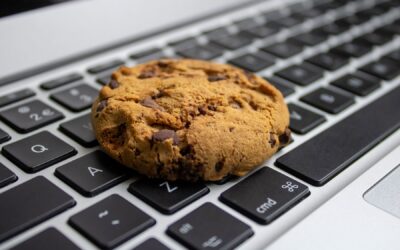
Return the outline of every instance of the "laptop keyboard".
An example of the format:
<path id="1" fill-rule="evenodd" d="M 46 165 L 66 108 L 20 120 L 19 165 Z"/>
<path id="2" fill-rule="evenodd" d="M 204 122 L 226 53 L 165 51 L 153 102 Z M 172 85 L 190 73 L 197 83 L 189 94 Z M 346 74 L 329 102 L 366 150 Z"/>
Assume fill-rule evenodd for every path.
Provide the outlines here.
<path id="1" fill-rule="evenodd" d="M 5 242 L 5 248 L 28 249 L 42 245 L 74 248 L 113 248 L 127 242 L 126 248 L 149 249 L 153 248 L 230 249 L 241 246 L 248 249 L 258 248 L 279 235 L 268 229 L 284 220 L 293 224 L 301 219 L 298 215 L 306 216 L 311 210 L 305 208 L 319 187 L 323 186 L 400 126 L 398 103 L 400 99 L 400 0 L 381 1 L 340 1 L 302 2 L 272 10 L 254 9 L 251 15 L 214 24 L 214 28 L 207 28 L 166 40 L 165 46 L 150 41 L 142 50 L 109 54 L 106 59 L 84 62 L 84 70 L 74 69 L 61 72 L 55 77 L 40 76 L 37 87 L 23 88 L 0 96 L 0 143 L 3 143 L 0 169 L 0 243 Z M 122 65 L 130 65 L 164 57 L 203 59 L 229 63 L 266 78 L 281 91 L 289 103 L 290 129 L 294 132 L 293 141 L 267 164 L 271 167 L 261 167 L 248 176 L 239 178 L 229 176 L 218 182 L 193 184 L 145 179 L 122 167 L 98 149 L 91 125 L 89 109 L 101 86 L 109 83 L 111 72 Z M 271 236 L 257 233 L 265 228 Z M 285 213 L 293 209 L 292 216 Z M 367 102 L 363 99 L 376 96 Z"/>

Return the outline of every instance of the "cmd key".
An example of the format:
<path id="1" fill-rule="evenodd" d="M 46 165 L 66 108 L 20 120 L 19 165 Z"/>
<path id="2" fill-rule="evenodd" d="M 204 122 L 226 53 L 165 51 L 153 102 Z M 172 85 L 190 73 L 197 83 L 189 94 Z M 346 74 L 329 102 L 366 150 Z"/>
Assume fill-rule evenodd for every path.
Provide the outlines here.
<path id="1" fill-rule="evenodd" d="M 277 159 L 276 165 L 303 180 L 315 186 L 321 186 L 325 184 L 336 175 L 347 167 L 393 132 L 400 127 L 400 111 L 398 107 L 400 106 L 400 85 L 391 91 L 337 123 L 336 124 Z"/>
<path id="2" fill-rule="evenodd" d="M 38 176 L 0 194 L 0 242 L 13 236 L 56 215 L 74 206 L 76 202 L 66 193 L 42 176 Z"/>

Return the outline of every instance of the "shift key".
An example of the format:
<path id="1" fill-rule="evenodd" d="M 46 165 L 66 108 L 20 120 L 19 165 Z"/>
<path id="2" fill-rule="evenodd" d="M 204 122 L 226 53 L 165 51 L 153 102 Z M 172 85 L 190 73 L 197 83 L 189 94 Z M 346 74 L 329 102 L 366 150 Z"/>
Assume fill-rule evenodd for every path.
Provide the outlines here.
<path id="1" fill-rule="evenodd" d="M 263 167 L 247 178 L 221 194 L 220 199 L 223 202 L 257 222 L 261 224 L 268 224 L 281 215 L 310 194 L 308 187 L 268 167 Z"/>

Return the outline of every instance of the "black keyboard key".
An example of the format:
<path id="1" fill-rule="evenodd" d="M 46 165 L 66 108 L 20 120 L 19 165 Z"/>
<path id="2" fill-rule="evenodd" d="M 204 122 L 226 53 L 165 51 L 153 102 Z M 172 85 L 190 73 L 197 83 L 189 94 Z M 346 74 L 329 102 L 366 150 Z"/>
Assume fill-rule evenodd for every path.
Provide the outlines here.
<path id="1" fill-rule="evenodd" d="M 290 81 L 299 85 L 304 86 L 308 85 L 323 77 L 323 71 L 320 69 L 307 64 L 303 64 L 301 65 L 293 65 L 281 70 L 277 72 L 276 73 L 277 76 L 284 78 Z"/>
<path id="2" fill-rule="evenodd" d="M 111 249 L 132 238 L 155 224 L 155 220 L 120 196 L 115 194 L 108 197 L 73 216 L 69 220 L 69 224 L 92 241 L 101 248 Z"/>
<path id="3" fill-rule="evenodd" d="M 300 98 L 300 100 L 332 114 L 336 114 L 342 111 L 354 103 L 354 99 L 352 97 L 324 88 L 320 88 Z"/>
<path id="4" fill-rule="evenodd" d="M 96 65 L 92 67 L 88 68 L 88 72 L 92 74 L 96 74 L 109 70 L 111 70 L 120 66 L 124 64 L 124 61 L 116 59 L 116 60 L 109 61 L 101 64 Z"/>
<path id="5" fill-rule="evenodd" d="M 242 30 L 251 36 L 259 38 L 265 38 L 272 35 L 277 33 L 279 30 L 279 29 L 271 25 L 265 24 L 267 25 L 261 25 L 249 28 L 245 30 Z"/>
<path id="6" fill-rule="evenodd" d="M 103 85 L 103 86 L 108 84 L 111 80 L 111 76 L 109 75 L 104 75 L 106 76 L 102 76 L 96 79 L 96 83 L 97 82 L 102 85 Z"/>
<path id="7" fill-rule="evenodd" d="M 290 95 L 295 92 L 293 86 L 292 88 L 289 82 L 281 78 L 275 77 L 270 77 L 267 79 L 265 79 L 269 82 L 274 86 L 281 92 L 284 97 L 286 97 Z"/>
<path id="8" fill-rule="evenodd" d="M 393 22 L 395 23 L 387 24 L 381 28 L 380 27 L 380 31 L 382 31 L 388 34 L 389 35 L 393 35 L 398 34 L 399 36 L 400 32 L 400 22 L 396 23 L 397 22 Z"/>
<path id="9" fill-rule="evenodd" d="M 47 131 L 44 131 L 25 138 L 7 145 L 2 148 L 2 154 L 26 172 L 31 173 L 35 172 L 68 158 L 77 153 L 75 149 L 63 141 Z"/>
<path id="10" fill-rule="evenodd" d="M 150 205 L 162 213 L 167 214 L 171 214 L 175 212 L 208 193 L 209 189 L 202 183 L 168 182 L 169 181 L 157 180 L 143 179 L 136 181 L 129 186 L 128 191 L 143 200 Z"/>
<path id="11" fill-rule="evenodd" d="M 85 147 L 92 147 L 98 144 L 94 133 L 91 121 L 90 113 L 85 115 L 75 118 L 74 119 L 60 124 L 60 125 L 59 129 L 64 133 L 80 144 Z"/>
<path id="12" fill-rule="evenodd" d="M 375 90 L 380 87 L 380 83 L 379 85 L 380 80 L 366 75 L 356 74 L 348 74 L 332 82 L 331 84 L 335 86 L 351 92 L 354 94 L 361 96 L 365 96 L 371 93 Z"/>
<path id="13" fill-rule="evenodd" d="M 16 181 L 17 180 L 17 176 L 11 171 L 2 164 L 0 162 L 0 188 L 5 186 L 11 183 Z"/>
<path id="14" fill-rule="evenodd" d="M 128 173 L 126 169 L 106 155 L 106 154 L 101 151 L 97 150 L 57 168 L 54 174 L 80 193 L 85 196 L 90 197 L 94 196 L 116 185 L 124 180 L 128 177 Z"/>
<path id="15" fill-rule="evenodd" d="M 23 89 L 15 92 L 9 93 L 6 95 L 0 96 L 0 107 L 3 107 L 10 104 L 26 99 L 35 95 L 35 91 L 34 93 L 31 89 Z"/>
<path id="16" fill-rule="evenodd" d="M 259 56 L 256 54 L 246 54 L 232 59 L 227 62 L 229 63 L 246 70 L 253 72 L 257 72 L 266 68 L 274 64 L 274 62 L 272 58 L 263 57 Z"/>
<path id="17" fill-rule="evenodd" d="M 49 228 L 39 233 L 27 240 L 10 249 L 11 250 L 34 250 L 47 249 L 68 250 L 79 250 L 80 248 L 74 244 L 74 243 L 55 228 Z"/>
<path id="18" fill-rule="evenodd" d="M 0 130 L 0 143 L 6 142 L 7 141 L 11 139 L 11 136 L 6 133 L 6 132 L 1 129 Z"/>
<path id="19" fill-rule="evenodd" d="M 343 55 L 347 57 L 359 57 L 363 56 L 369 52 L 371 51 L 371 47 L 362 43 L 350 42 L 338 46 L 332 49 L 333 52 Z"/>
<path id="20" fill-rule="evenodd" d="M 154 238 L 150 238 L 143 242 L 139 245 L 133 248 L 132 250 L 169 250 L 169 248 L 156 239 Z"/>
<path id="21" fill-rule="evenodd" d="M 322 32 L 324 34 L 328 36 L 331 35 L 338 35 L 348 30 L 350 26 L 342 22 L 335 22 L 328 24 L 317 29 L 318 32 Z"/>
<path id="22" fill-rule="evenodd" d="M 190 48 L 177 51 L 177 54 L 184 57 L 189 58 L 204 60 L 210 60 L 220 56 L 223 54 L 223 50 L 222 50 L 211 45 L 197 45 L 199 46 L 192 47 Z"/>
<path id="23" fill-rule="evenodd" d="M 53 108 L 42 102 L 38 100 L 35 100 L 28 103 L 23 104 L 0 112 L 0 119 L 20 133 L 26 133 L 42 127 L 61 119 L 64 118 L 63 114 Z"/>
<path id="24" fill-rule="evenodd" d="M 245 30 L 258 25 L 257 21 L 253 18 L 247 18 L 242 20 L 236 21 L 235 20 L 234 25 L 240 30 Z"/>
<path id="25" fill-rule="evenodd" d="M 197 39 L 194 37 L 188 37 L 190 38 L 186 38 L 174 41 L 169 43 L 168 45 L 178 50 L 186 49 L 194 47 L 198 45 Z"/>
<path id="26" fill-rule="evenodd" d="M 288 106 L 290 114 L 290 129 L 296 133 L 300 134 L 304 134 L 310 131 L 319 125 L 326 121 L 325 117 L 310 111 L 297 105 L 293 104 L 288 104 Z"/>
<path id="27" fill-rule="evenodd" d="M 262 50 L 279 57 L 283 58 L 287 58 L 295 55 L 301 52 L 302 52 L 303 48 L 299 45 L 291 42 L 286 42 L 279 43 L 267 46 L 268 47 L 263 47 Z"/>
<path id="28" fill-rule="evenodd" d="M 62 212 L 75 205 L 75 200 L 44 177 L 38 176 L 0 194 L 0 242 L 13 236 L 50 218 Z"/>
<path id="29" fill-rule="evenodd" d="M 217 38 L 226 36 L 230 35 L 230 33 L 226 27 L 221 27 L 219 28 L 218 28 L 210 30 L 204 32 L 204 35 L 209 39 Z"/>
<path id="30" fill-rule="evenodd" d="M 384 80 L 391 80 L 398 76 L 400 74 L 400 70 L 399 63 L 394 60 L 391 59 L 386 57 L 384 57 L 379 60 L 368 64 L 360 68 L 360 70 L 375 76 Z"/>
<path id="31" fill-rule="evenodd" d="M 210 41 L 224 48 L 231 50 L 235 50 L 250 44 L 252 43 L 252 37 L 251 37 L 244 32 L 239 32 L 239 33 L 232 35 L 215 38 L 212 38 Z"/>
<path id="32" fill-rule="evenodd" d="M 305 46 L 314 46 L 325 41 L 327 37 L 322 34 L 314 31 L 309 31 L 311 32 L 304 33 L 297 35 L 290 39 L 293 41 L 301 44 Z"/>
<path id="33" fill-rule="evenodd" d="M 149 48 L 151 49 L 144 50 L 130 55 L 130 58 L 134 60 L 141 61 L 153 60 L 162 58 L 163 56 L 164 58 L 164 54 L 162 50 L 158 48 Z"/>
<path id="34" fill-rule="evenodd" d="M 355 14 L 342 18 L 341 21 L 342 22 L 350 26 L 355 25 L 359 25 L 364 23 L 370 20 L 370 18 L 362 15 L 358 15 L 357 13 L 354 15 Z"/>
<path id="35" fill-rule="evenodd" d="M 245 179 L 221 194 L 220 200 L 260 224 L 268 224 L 287 211 L 310 194 L 308 188 L 304 185 L 270 168 L 263 167 Z"/>
<path id="36" fill-rule="evenodd" d="M 393 51 L 388 54 L 387 57 L 391 58 L 391 59 L 395 60 L 400 63 L 400 49 Z"/>
<path id="37" fill-rule="evenodd" d="M 262 19 L 267 22 L 269 21 L 273 21 L 281 18 L 285 16 L 285 12 L 284 14 L 280 9 L 279 9 L 272 11 L 264 12 L 261 16 Z"/>
<path id="38" fill-rule="evenodd" d="M 81 84 L 74 87 L 52 94 L 50 97 L 54 100 L 72 111 L 76 112 L 81 111 L 90 107 L 98 95 L 99 91 L 91 86 L 85 84 Z"/>
<path id="39" fill-rule="evenodd" d="M 391 36 L 384 32 L 374 31 L 366 34 L 355 39 L 354 41 L 360 43 L 364 43 L 370 46 L 378 46 L 383 45 L 388 42 L 392 40 L 392 36 Z"/>
<path id="40" fill-rule="evenodd" d="M 293 14 L 293 16 L 300 17 L 304 19 L 308 19 L 317 17 L 323 14 L 320 10 L 313 8 L 309 8 L 311 9 L 303 10 L 301 12 Z"/>
<path id="41" fill-rule="evenodd" d="M 240 244 L 253 235 L 253 231 L 250 227 L 216 206 L 210 203 L 205 203 L 167 228 L 167 233 L 172 237 L 190 249 L 207 249 L 211 248 L 220 249 L 233 249 Z"/>
<path id="42" fill-rule="evenodd" d="M 302 23 L 303 20 L 295 16 L 288 16 L 269 22 L 280 27 L 288 28 L 292 28 L 291 27 L 299 24 Z"/>
<path id="43" fill-rule="evenodd" d="M 400 116 L 398 108 L 400 104 L 400 87 L 398 87 L 342 120 L 322 132 L 276 160 L 277 165 L 294 175 L 313 185 L 320 186 L 325 184 L 336 175 L 347 167 L 393 132 L 397 130 L 400 126 Z"/>
<path id="44" fill-rule="evenodd" d="M 83 79 L 83 76 L 77 73 L 72 73 L 61 77 L 44 82 L 40 85 L 41 88 L 45 90 L 49 90 L 66 85 L 67 84 L 75 82 L 80 80 Z"/>
<path id="45" fill-rule="evenodd" d="M 328 70 L 333 71 L 338 69 L 349 63 L 349 58 L 345 57 L 341 55 L 330 52 L 326 52 L 328 53 L 322 53 L 311 57 L 306 60 L 307 61 L 320 67 Z"/>

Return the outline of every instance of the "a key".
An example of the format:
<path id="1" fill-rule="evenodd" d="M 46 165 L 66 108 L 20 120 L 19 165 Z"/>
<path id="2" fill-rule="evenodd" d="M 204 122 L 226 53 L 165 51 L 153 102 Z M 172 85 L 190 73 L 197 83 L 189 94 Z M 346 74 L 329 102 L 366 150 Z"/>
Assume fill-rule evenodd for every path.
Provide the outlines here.
<path id="1" fill-rule="evenodd" d="M 6 95 L 0 96 L 0 107 L 3 107 L 10 104 L 26 99 L 35 95 L 35 91 L 34 93 L 31 89 L 23 89 L 15 92 L 9 93 Z"/>
<path id="2" fill-rule="evenodd" d="M 288 106 L 290 114 L 290 129 L 296 133 L 300 134 L 304 134 L 310 131 L 327 120 L 322 116 L 299 106 L 294 104 L 288 104 Z"/>
<path id="3" fill-rule="evenodd" d="M 38 100 L 32 101 L 0 112 L 0 119 L 20 133 L 26 133 L 42 127 L 61 119 L 65 116 L 57 110 Z"/>
<path id="4" fill-rule="evenodd" d="M 83 76 L 77 73 L 70 73 L 72 74 L 65 75 L 48 81 L 44 82 L 40 85 L 41 88 L 45 90 L 49 90 L 57 88 L 80 80 L 83 79 Z"/>
<path id="5" fill-rule="evenodd" d="M 0 242 L 13 236 L 50 218 L 62 212 L 75 205 L 74 199 L 42 176 L 38 176 L 0 194 Z"/>
<path id="6" fill-rule="evenodd" d="M 335 86 L 351 92 L 354 94 L 361 96 L 365 96 L 371 93 L 375 90 L 380 87 L 380 83 L 379 85 L 380 80 L 374 77 L 358 73 L 359 74 L 349 74 L 342 77 L 332 82 L 331 84 Z"/>
<path id="7" fill-rule="evenodd" d="M 245 179 L 221 194 L 220 200 L 251 219 L 261 224 L 268 224 L 287 211 L 297 203 L 310 194 L 308 188 L 304 185 L 268 167 L 263 167 Z"/>
<path id="8" fill-rule="evenodd" d="M 328 36 L 331 35 L 338 35 L 346 31 L 351 27 L 345 23 L 339 22 L 335 21 L 337 22 L 330 23 L 317 29 L 319 33 L 320 32 L 321 32 Z"/>
<path id="9" fill-rule="evenodd" d="M 333 52 L 348 57 L 360 57 L 366 54 L 371 51 L 371 47 L 362 43 L 350 42 L 338 46 L 332 49 Z"/>
<path id="10" fill-rule="evenodd" d="M 273 55 L 277 56 L 281 58 L 287 58 L 295 55 L 299 53 L 303 50 L 301 46 L 297 44 L 289 42 L 281 42 L 283 43 L 279 43 L 267 46 L 268 47 L 263 47 L 262 50 L 267 52 Z"/>
<path id="11" fill-rule="evenodd" d="M 293 14 L 294 16 L 301 17 L 304 19 L 308 19 L 317 17 L 323 14 L 321 11 L 314 8 L 309 8 L 311 9 L 303 10 L 301 12 Z"/>
<path id="12" fill-rule="evenodd" d="M 360 70 L 382 79 L 385 80 L 391 80 L 398 76 L 400 74 L 400 70 L 399 63 L 394 60 L 391 59 L 386 57 L 384 57 L 376 61 L 368 64 L 360 68 Z"/>
<path id="13" fill-rule="evenodd" d="M 223 54 L 223 51 L 220 49 L 208 44 L 209 45 L 200 45 L 186 49 L 177 51 L 177 54 L 184 57 L 189 58 L 191 58 L 203 60 L 210 60 L 220 56 Z"/>
<path id="14" fill-rule="evenodd" d="M 239 30 L 245 30 L 258 25 L 257 21 L 252 17 L 248 18 L 247 18 L 237 21 L 235 21 L 234 24 Z"/>
<path id="15" fill-rule="evenodd" d="M 7 145 L 2 148 L 3 155 L 5 156 L 23 170 L 29 173 L 33 173 L 66 159 L 77 153 L 75 149 L 54 135 L 47 131 L 44 131 L 25 138 Z"/>
<path id="16" fill-rule="evenodd" d="M 261 18 L 266 22 L 273 21 L 281 18 L 285 16 L 285 14 L 280 10 L 282 9 L 276 9 L 278 10 L 269 11 L 262 13 Z"/>
<path id="17" fill-rule="evenodd" d="M 134 60 L 141 61 L 153 60 L 162 58 L 164 55 L 163 51 L 159 48 L 152 48 L 145 50 L 134 53 L 130 55 L 130 58 Z"/>
<path id="18" fill-rule="evenodd" d="M 280 91 L 284 97 L 286 97 L 295 92 L 293 87 L 291 87 L 290 83 L 284 79 L 277 77 L 270 77 L 265 79 L 272 84 L 274 86 Z"/>
<path id="19" fill-rule="evenodd" d="M 72 111 L 76 112 L 81 111 L 90 107 L 97 96 L 99 91 L 94 88 L 86 84 L 82 84 L 53 94 L 50 97 L 54 100 Z"/>
<path id="20" fill-rule="evenodd" d="M 305 46 L 314 46 L 326 40 L 326 36 L 325 36 L 320 33 L 314 31 L 310 31 L 310 32 L 300 34 L 291 38 L 292 41 L 297 42 Z"/>
<path id="21" fill-rule="evenodd" d="M 74 243 L 55 228 L 51 227 L 37 234 L 25 241 L 17 245 L 9 250 L 34 250 L 47 249 L 68 250 L 79 250 L 80 248 L 74 244 Z"/>
<path id="22" fill-rule="evenodd" d="M 293 65 L 281 70 L 277 72 L 276 73 L 277 76 L 281 77 L 299 85 L 304 86 L 308 85 L 314 82 L 319 79 L 323 77 L 323 71 L 319 68 L 306 64 L 303 64 L 299 65 Z"/>
<path id="23" fill-rule="evenodd" d="M 91 121 L 90 114 L 86 114 L 86 115 L 81 116 L 69 121 L 60 124 L 60 125 L 59 129 L 64 133 L 80 144 L 85 147 L 92 147 L 98 144 L 94 133 Z"/>
<path id="24" fill-rule="evenodd" d="M 167 44 L 177 50 L 189 49 L 190 48 L 194 47 L 198 45 L 197 39 L 194 37 L 188 37 L 190 38 L 186 38 L 178 40 L 169 43 Z"/>
<path id="25" fill-rule="evenodd" d="M 143 200 L 147 203 L 155 208 L 159 211 L 165 214 L 171 214 L 175 212 L 208 193 L 209 189 L 202 183 L 195 183 L 173 182 L 158 180 L 141 179 L 136 181 L 129 186 L 128 191 Z"/>
<path id="26" fill-rule="evenodd" d="M 342 111 L 354 103 L 354 99 L 350 96 L 345 95 L 329 89 L 324 88 L 320 88 L 300 98 L 300 100 L 316 107 L 332 114 L 336 114 Z"/>
<path id="27" fill-rule="evenodd" d="M 251 42 L 252 44 L 252 38 L 244 32 L 239 32 L 239 33 L 232 35 L 215 38 L 210 39 L 211 42 L 217 45 L 230 50 L 235 50 L 250 44 Z"/>
<path id="28" fill-rule="evenodd" d="M 108 197 L 73 216 L 69 220 L 69 224 L 92 241 L 99 247 L 105 249 L 111 249 L 132 238 L 155 224 L 155 220 L 120 196 L 115 194 Z"/>
<path id="29" fill-rule="evenodd" d="M 398 108 L 400 104 L 400 86 L 397 87 L 361 109 L 355 112 L 294 149 L 277 159 L 276 164 L 283 169 L 313 185 L 320 186 L 325 184 L 336 175 L 347 167 L 393 132 L 397 130 L 400 126 L 400 114 Z"/>
<path id="30" fill-rule="evenodd" d="M 89 68 L 88 69 L 87 71 L 92 74 L 97 74 L 106 71 L 111 70 L 120 66 L 124 64 L 124 61 L 117 59 L 115 60 L 109 61 L 93 66 Z"/>
<path id="31" fill-rule="evenodd" d="M 204 32 L 204 34 L 210 41 L 210 39 L 222 37 L 230 35 L 230 33 L 226 27 L 220 27 L 215 29 L 209 30 Z"/>
<path id="32" fill-rule="evenodd" d="M 139 245 L 133 248 L 132 250 L 169 250 L 169 248 L 156 239 L 154 238 L 150 238 L 143 242 Z"/>
<path id="33" fill-rule="evenodd" d="M 342 67 L 347 64 L 348 64 L 349 60 L 348 58 L 331 52 L 326 52 L 328 53 L 324 53 L 318 54 L 307 59 L 306 61 L 328 70 L 333 71 L 338 69 Z"/>
<path id="34" fill-rule="evenodd" d="M 271 22 L 271 23 L 281 27 L 288 28 L 299 24 L 302 23 L 302 20 L 293 16 L 286 16 L 288 17 L 284 17 Z"/>
<path id="35" fill-rule="evenodd" d="M 90 197 L 94 196 L 116 185 L 124 180 L 128 177 L 128 172 L 122 166 L 102 152 L 97 150 L 57 168 L 54 174 L 80 193 L 85 196 Z"/>
<path id="36" fill-rule="evenodd" d="M 272 58 L 258 56 L 257 54 L 246 54 L 232 59 L 227 62 L 236 66 L 252 72 L 257 72 L 266 68 L 274 64 L 274 62 Z"/>
<path id="37" fill-rule="evenodd" d="M 247 225 L 216 206 L 207 202 L 168 227 L 167 233 L 172 237 L 190 249 L 233 249 L 253 235 L 252 229 Z"/>
<path id="38" fill-rule="evenodd" d="M 367 33 L 360 37 L 355 39 L 354 41 L 358 43 L 364 43 L 368 45 L 369 46 L 378 46 L 383 45 L 391 40 L 393 38 L 386 33 L 377 31 L 374 31 L 372 32 Z"/>
<path id="39" fill-rule="evenodd" d="M 388 54 L 387 56 L 392 59 L 398 61 L 400 64 L 400 49 L 393 51 Z"/>
<path id="40" fill-rule="evenodd" d="M 2 164 L 0 162 L 0 188 L 5 186 L 11 183 L 16 181 L 17 180 L 17 176 L 11 171 Z"/>
<path id="41" fill-rule="evenodd" d="M 108 84 L 111 80 L 111 76 L 109 75 L 104 75 L 106 76 L 102 76 L 96 79 L 96 83 L 97 82 L 102 85 L 103 85 L 103 86 Z"/>
<path id="42" fill-rule="evenodd" d="M 6 142 L 7 141 L 11 139 L 11 136 L 6 133 L 6 132 L 1 129 L 0 130 L 0 143 Z"/>
<path id="43" fill-rule="evenodd" d="M 249 28 L 245 29 L 247 30 L 242 30 L 252 36 L 259 38 L 265 38 L 272 35 L 277 33 L 280 30 L 272 25 L 264 24 L 266 25 L 261 25 Z"/>

